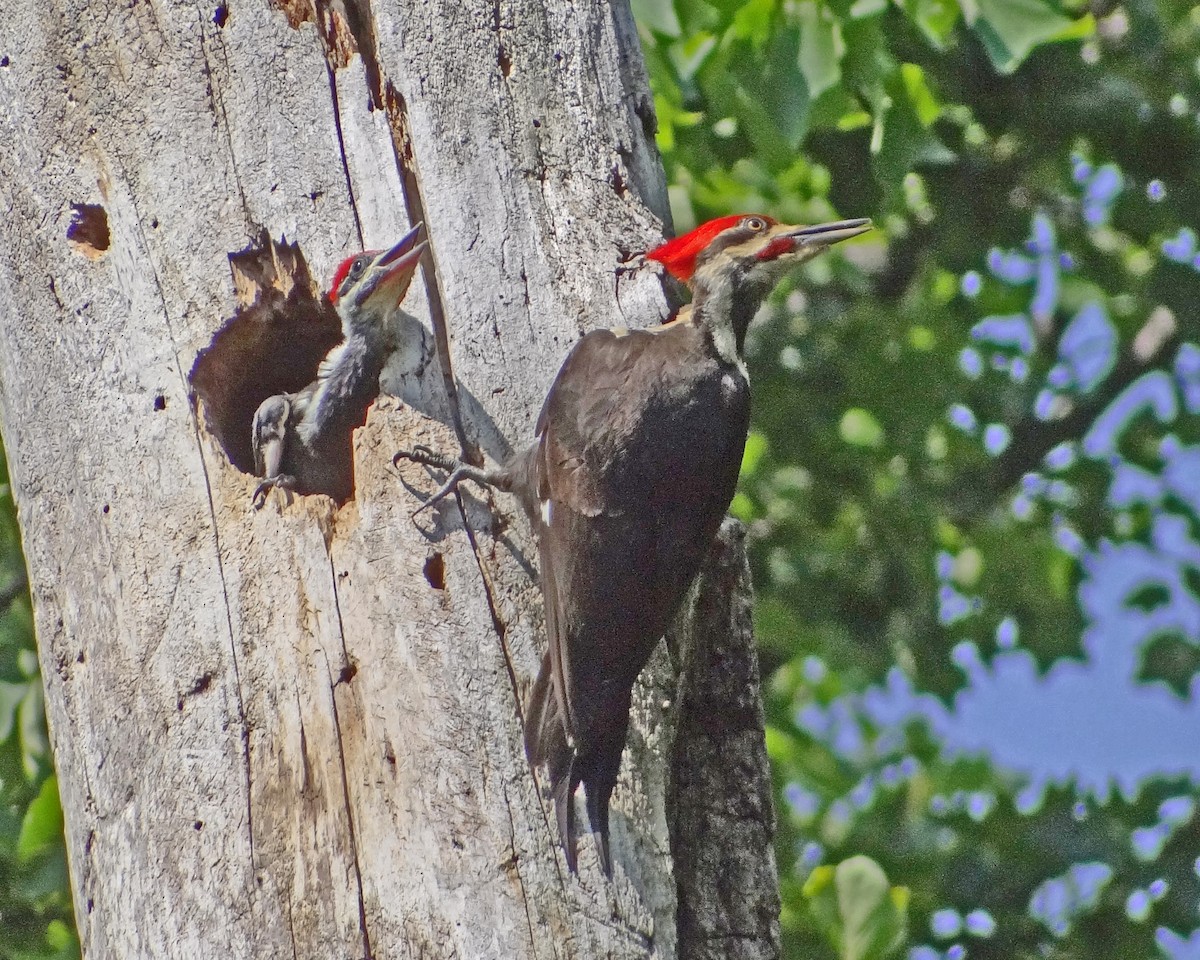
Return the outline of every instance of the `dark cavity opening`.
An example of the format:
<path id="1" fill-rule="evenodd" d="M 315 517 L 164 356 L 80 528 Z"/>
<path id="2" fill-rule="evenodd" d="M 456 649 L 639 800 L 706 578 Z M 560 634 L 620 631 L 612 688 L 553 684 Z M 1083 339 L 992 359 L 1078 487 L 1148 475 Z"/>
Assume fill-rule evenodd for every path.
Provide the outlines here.
<path id="1" fill-rule="evenodd" d="M 255 472 L 251 437 L 254 414 L 265 398 L 297 391 L 314 381 L 321 358 L 342 339 L 340 320 L 330 302 L 319 294 L 299 245 L 273 241 L 265 231 L 256 242 L 244 250 L 228 255 L 239 309 L 215 334 L 211 345 L 200 352 L 188 378 L 207 429 L 218 440 L 232 464 L 246 474 Z"/>
<path id="2" fill-rule="evenodd" d="M 111 246 L 111 238 L 106 211 L 102 206 L 90 204 L 72 204 L 72 218 L 67 230 L 67 238 L 74 246 L 76 250 L 90 259 L 99 259 Z"/>
<path id="3" fill-rule="evenodd" d="M 423 571 L 425 578 L 431 587 L 437 590 L 445 590 L 445 566 L 443 554 L 435 552 L 425 559 Z"/>

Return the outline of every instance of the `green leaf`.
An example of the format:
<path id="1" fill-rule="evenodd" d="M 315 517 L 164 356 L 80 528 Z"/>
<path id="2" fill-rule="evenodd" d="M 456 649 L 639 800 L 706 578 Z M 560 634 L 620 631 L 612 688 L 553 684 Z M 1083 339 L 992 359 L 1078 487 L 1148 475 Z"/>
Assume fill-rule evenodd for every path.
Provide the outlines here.
<path id="1" fill-rule="evenodd" d="M 670 58 L 678 73 L 681 80 L 691 80 L 718 44 L 717 36 L 706 32 L 698 32 L 682 42 L 671 45 Z"/>
<path id="2" fill-rule="evenodd" d="M 973 0 L 970 7 L 964 6 L 964 11 L 984 46 L 994 66 L 1002 73 L 1012 73 L 1037 46 L 1050 42 L 1078 39 L 1089 35 L 1095 30 L 1095 21 L 1091 15 L 1076 19 L 1067 16 L 1041 0 Z"/>
<path id="3" fill-rule="evenodd" d="M 0 682 L 0 742 L 7 740 L 13 730 L 18 707 L 25 696 L 27 684 Z"/>
<path id="4" fill-rule="evenodd" d="M 836 128 L 847 115 L 860 114 L 864 112 L 862 103 L 847 90 L 846 85 L 842 83 L 826 91 L 813 103 L 808 122 L 812 128 Z M 871 118 L 868 114 L 865 122 L 860 122 L 858 126 L 868 126 Z"/>
<path id="5" fill-rule="evenodd" d="M 762 47 L 771 36 L 773 23 L 779 0 L 747 0 L 736 13 L 730 28 L 730 35 L 746 40 L 757 48 Z"/>
<path id="6" fill-rule="evenodd" d="M 813 871 L 803 889 L 815 919 L 837 950 L 840 960 L 882 960 L 896 952 L 906 940 L 908 891 L 904 888 L 891 888 L 882 868 L 871 858 L 860 855 L 849 858 L 835 867 L 823 866 Z"/>
<path id="7" fill-rule="evenodd" d="M 806 0 L 797 5 L 796 12 L 800 27 L 799 67 L 808 87 L 809 96 L 814 99 L 826 90 L 838 84 L 841 79 L 841 61 L 846 51 L 841 25 L 832 12 L 822 3 Z"/>
<path id="8" fill-rule="evenodd" d="M 921 125 L 927 128 L 941 116 L 941 106 L 933 94 L 926 81 L 924 71 L 917 64 L 905 63 L 901 65 L 901 76 L 908 99 Z"/>
<path id="9" fill-rule="evenodd" d="M 681 33 L 681 26 L 675 10 L 673 0 L 631 0 L 631 9 L 638 24 L 648 30 L 673 38 L 679 37 Z"/>
<path id="10" fill-rule="evenodd" d="M 861 408 L 851 408 L 845 412 L 839 425 L 839 434 L 845 442 L 854 446 L 873 448 L 881 446 L 884 440 L 884 431 L 878 422 L 870 412 Z"/>
<path id="11" fill-rule="evenodd" d="M 798 30 L 793 26 L 774 31 L 764 50 L 756 53 L 743 41 L 724 42 L 707 58 L 696 76 L 707 102 L 707 113 L 711 118 L 734 118 L 738 135 L 753 145 L 753 156 L 744 162 L 765 169 L 768 182 L 778 173 L 789 168 L 795 160 L 797 147 L 807 130 L 809 99 L 804 78 L 796 68 L 800 39 Z M 735 210 L 741 201 L 727 196 L 728 203 L 717 204 Z M 705 177 L 712 178 L 723 173 L 714 168 Z"/>
<path id="12" fill-rule="evenodd" d="M 24 766 L 28 776 L 32 777 L 37 772 L 39 760 L 49 754 L 50 746 L 46 732 L 44 697 L 40 681 L 34 680 L 26 685 L 26 690 L 17 710 L 17 719 Z"/>
<path id="13" fill-rule="evenodd" d="M 749 477 L 755 474 L 768 448 L 768 441 L 762 433 L 755 431 L 751 431 L 747 438 L 742 459 L 741 472 L 742 477 Z"/>
<path id="14" fill-rule="evenodd" d="M 913 349 L 922 352 L 928 352 L 934 349 L 937 343 L 936 335 L 928 326 L 914 325 L 908 330 L 908 342 Z"/>
<path id="15" fill-rule="evenodd" d="M 766 750 L 771 761 L 777 765 L 787 761 L 794 761 L 796 753 L 795 744 L 789 735 L 778 728 L 768 724 L 764 730 Z"/>
<path id="16" fill-rule="evenodd" d="M 870 126 L 872 122 L 871 114 L 863 110 L 856 110 L 843 114 L 837 121 L 837 129 L 844 132 Z"/>
<path id="17" fill-rule="evenodd" d="M 888 5 L 888 0 L 855 0 L 847 13 L 851 19 L 864 19 L 881 13 L 885 11 Z"/>
<path id="18" fill-rule="evenodd" d="M 939 50 L 944 49 L 950 39 L 961 12 L 960 6 L 952 0 L 896 0 L 897 4 L 918 27 L 933 46 Z"/>
<path id="19" fill-rule="evenodd" d="M 754 502 L 749 496 L 741 492 L 736 493 L 729 506 L 729 512 L 737 519 L 745 523 L 749 523 L 755 518 L 757 511 Z"/>
<path id="20" fill-rule="evenodd" d="M 904 175 L 920 166 L 945 164 L 955 161 L 955 155 L 944 145 L 931 128 L 923 124 L 913 103 L 902 74 L 898 72 L 886 83 L 886 93 L 879 97 L 876 113 L 876 129 L 873 136 L 872 149 L 876 154 L 875 167 L 878 181 L 892 186 L 897 202 L 902 202 Z"/>
<path id="21" fill-rule="evenodd" d="M 51 949 L 60 951 L 73 948 L 76 943 L 76 938 L 70 927 L 60 920 L 51 920 L 46 926 L 46 941 Z"/>
<path id="22" fill-rule="evenodd" d="M 17 853 L 20 858 L 26 861 L 40 853 L 62 836 L 63 828 L 63 818 L 58 793 L 56 776 L 50 776 L 43 783 L 37 795 L 30 804 L 25 813 L 17 843 Z"/>
<path id="23" fill-rule="evenodd" d="M 794 160 L 795 149 L 799 146 L 808 130 L 810 107 L 815 95 L 808 86 L 806 79 L 795 67 L 803 39 L 794 26 L 775 31 L 765 51 L 765 74 L 761 78 L 742 72 L 743 86 L 750 90 L 758 89 L 758 95 L 786 146 L 787 159 L 780 167 L 780 172 Z"/>

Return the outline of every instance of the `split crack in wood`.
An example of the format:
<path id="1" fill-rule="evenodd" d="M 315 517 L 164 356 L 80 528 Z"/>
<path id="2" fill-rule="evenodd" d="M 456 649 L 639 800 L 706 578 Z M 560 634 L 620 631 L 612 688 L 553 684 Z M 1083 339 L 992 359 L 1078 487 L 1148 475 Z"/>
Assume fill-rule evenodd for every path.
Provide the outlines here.
<path id="1" fill-rule="evenodd" d="M 360 929 L 365 953 L 364 960 L 374 960 L 369 933 L 361 867 L 358 848 L 358 840 L 351 800 L 344 745 L 337 700 L 337 682 L 330 682 L 330 699 L 334 732 L 336 737 L 344 807 L 346 812 L 350 845 L 357 889 L 357 901 Z M 327 671 L 332 680 L 332 668 L 326 654 L 326 663 Z M 339 630 L 341 629 L 339 611 Z"/>
<path id="2" fill-rule="evenodd" d="M 212 487 L 212 481 L 205 453 L 200 421 L 196 407 L 193 403 L 188 410 L 194 442 L 202 473 L 209 518 L 212 526 L 213 544 L 225 615 L 234 678 L 234 687 L 243 761 L 246 817 L 251 870 L 255 871 L 255 854 L 253 820 L 251 747 L 233 616 L 220 536 L 220 529 Z M 148 240 L 141 225 L 144 221 L 131 198 L 145 260 L 157 291 L 177 376 L 186 391 L 190 385 L 190 378 L 184 372 L 177 339 L 161 277 L 150 252 Z"/>

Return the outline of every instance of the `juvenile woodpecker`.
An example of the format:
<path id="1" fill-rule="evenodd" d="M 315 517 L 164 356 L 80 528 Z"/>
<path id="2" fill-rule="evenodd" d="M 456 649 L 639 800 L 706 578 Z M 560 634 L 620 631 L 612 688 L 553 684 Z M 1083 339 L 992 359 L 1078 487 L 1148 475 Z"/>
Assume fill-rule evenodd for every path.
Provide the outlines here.
<path id="1" fill-rule="evenodd" d="M 478 468 L 422 448 L 396 455 L 450 472 L 447 482 L 424 505 L 430 506 L 466 478 L 514 493 L 531 519 L 539 545 L 548 647 L 525 714 L 524 744 L 532 765 L 547 765 L 561 841 L 572 872 L 577 864 L 574 792 L 583 783 L 591 829 L 598 834 L 600 865 L 610 877 L 609 806 L 625 745 L 633 684 L 676 613 L 709 548 L 734 493 L 749 425 L 750 391 L 743 356 L 747 328 L 762 302 L 785 272 L 839 242 L 871 229 L 866 218 L 805 227 L 780 224 L 764 215 L 721 217 L 663 245 L 646 255 L 693 289 L 693 300 L 671 322 L 648 329 L 590 331 L 572 348 L 551 386 L 538 419 L 534 442 L 497 469 Z"/>
<path id="2" fill-rule="evenodd" d="M 394 246 L 385 251 L 366 251 L 343 260 L 334 275 L 329 296 L 342 322 L 344 341 L 333 348 L 320 363 L 316 380 L 297 392 L 269 397 L 259 406 L 254 416 L 252 439 L 256 473 L 265 478 L 255 491 L 252 502 L 256 510 L 262 507 L 270 490 L 277 487 L 305 494 L 325 493 L 342 502 L 353 490 L 352 432 L 365 421 L 366 410 L 379 391 L 379 377 L 394 345 L 390 342 L 389 319 L 405 296 L 427 242 L 416 243 L 422 226 L 418 224 Z"/>

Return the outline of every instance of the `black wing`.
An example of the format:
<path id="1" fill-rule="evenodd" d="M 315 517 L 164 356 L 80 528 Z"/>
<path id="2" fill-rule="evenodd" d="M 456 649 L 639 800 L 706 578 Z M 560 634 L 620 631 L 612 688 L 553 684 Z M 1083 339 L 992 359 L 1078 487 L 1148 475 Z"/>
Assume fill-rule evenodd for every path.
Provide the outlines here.
<path id="1" fill-rule="evenodd" d="M 549 765 L 568 862 L 574 865 L 574 832 L 570 799 L 580 781 L 587 788 L 590 825 L 601 834 L 602 859 L 607 869 L 608 804 L 625 742 L 632 687 L 692 581 L 732 496 L 748 424 L 749 393 L 742 375 L 708 359 L 701 332 L 689 323 L 655 331 L 597 331 L 582 338 L 565 361 L 539 416 L 533 466 L 537 502 L 526 503 L 538 533 L 549 646 L 527 718 L 527 748 L 532 760 Z"/>

